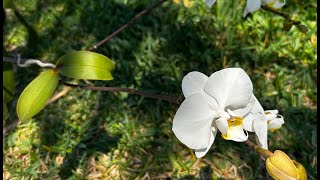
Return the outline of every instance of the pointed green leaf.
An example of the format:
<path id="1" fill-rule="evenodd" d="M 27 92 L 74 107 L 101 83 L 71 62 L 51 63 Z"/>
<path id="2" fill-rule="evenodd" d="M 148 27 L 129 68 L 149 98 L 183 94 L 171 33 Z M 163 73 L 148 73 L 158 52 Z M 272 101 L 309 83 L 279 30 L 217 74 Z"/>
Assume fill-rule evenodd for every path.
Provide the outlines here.
<path id="1" fill-rule="evenodd" d="M 111 72 L 115 67 L 115 64 L 108 58 L 100 54 L 94 52 L 86 51 L 76 51 L 63 56 L 58 60 L 57 65 L 58 72 L 62 75 L 71 78 L 77 79 L 100 80 L 112 80 L 113 78 Z"/>
<path id="2" fill-rule="evenodd" d="M 15 88 L 15 86 L 14 75 L 13 68 L 12 64 L 5 62 L 3 62 L 3 102 L 6 103 L 7 103 L 12 100 Z"/>
<path id="3" fill-rule="evenodd" d="M 44 107 L 46 103 L 52 95 L 54 92 L 58 84 L 59 78 L 58 74 L 55 69 L 51 69 L 43 72 L 28 85 L 24 90 L 20 96 L 17 105 L 17 114 L 19 118 L 21 121 L 26 120 L 31 118 L 41 111 Z"/>

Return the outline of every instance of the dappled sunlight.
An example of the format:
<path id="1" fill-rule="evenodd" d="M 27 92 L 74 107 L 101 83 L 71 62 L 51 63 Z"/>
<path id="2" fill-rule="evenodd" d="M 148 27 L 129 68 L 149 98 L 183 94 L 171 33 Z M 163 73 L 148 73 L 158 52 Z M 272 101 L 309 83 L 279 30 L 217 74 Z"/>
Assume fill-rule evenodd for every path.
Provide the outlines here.
<path id="1" fill-rule="evenodd" d="M 265 163 L 259 155 L 243 143 L 224 140 L 219 129 L 211 147 L 204 157 L 198 159 L 193 151 L 179 141 L 172 130 L 173 122 L 180 101 L 176 104 L 168 101 L 150 98 L 127 92 L 110 92 L 81 89 L 80 86 L 94 86 L 128 88 L 183 99 L 183 93 L 181 89 L 182 80 L 189 72 L 198 71 L 209 77 L 213 73 L 222 69 L 231 67 L 242 68 L 253 83 L 253 92 L 265 110 L 278 109 L 285 122 L 280 129 L 267 133 L 269 151 L 281 150 L 304 166 L 308 174 L 308 179 L 315 180 L 317 176 L 317 95 L 316 78 L 317 68 L 316 1 L 288 1 L 280 11 L 291 16 L 309 29 L 303 34 L 295 25 L 288 31 L 283 29 L 284 18 L 271 12 L 260 9 L 243 17 L 243 11 L 246 5 L 246 0 L 217 0 L 212 7 L 206 6 L 205 1 L 183 0 L 168 1 L 137 20 L 124 30 L 94 51 L 111 59 L 116 64 L 112 74 L 113 80 L 108 81 L 96 80 L 76 80 L 66 77 L 58 77 L 62 81 L 77 85 L 57 101 L 49 105 L 31 119 L 24 121 L 6 133 L 3 141 L 4 179 L 165 179 L 268 179 Z M 37 59 L 55 64 L 61 56 L 74 51 L 86 50 L 105 38 L 136 15 L 156 1 L 99 0 L 95 1 L 76 1 L 72 0 L 47 2 L 18 0 L 16 5 L 18 14 L 11 10 L 6 10 L 6 17 L 3 27 L 4 57 L 17 58 L 19 53 L 22 58 Z M 16 89 L 13 99 L 7 106 L 10 116 L 6 121 L 6 125 L 18 119 L 16 113 L 17 100 L 25 87 L 44 69 L 32 64 L 29 68 L 14 67 Z M 237 126 L 243 123 L 241 116 L 237 119 L 227 118 L 227 126 Z M 255 132 L 248 132 L 250 141 L 255 142 Z M 64 89 L 65 85 L 59 83 L 55 94 Z"/>

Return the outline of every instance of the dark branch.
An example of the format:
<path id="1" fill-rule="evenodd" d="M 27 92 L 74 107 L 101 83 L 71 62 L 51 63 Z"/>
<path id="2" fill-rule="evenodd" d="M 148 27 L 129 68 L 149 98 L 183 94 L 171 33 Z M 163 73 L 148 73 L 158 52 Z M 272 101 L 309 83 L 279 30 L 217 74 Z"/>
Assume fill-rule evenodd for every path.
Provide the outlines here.
<path id="1" fill-rule="evenodd" d="M 151 98 L 162 100 L 174 103 L 179 105 L 182 101 L 182 99 L 176 97 L 170 96 L 161 95 L 147 92 L 145 92 L 138 90 L 127 88 L 109 87 L 88 86 L 84 86 L 80 85 L 72 84 L 66 82 L 60 81 L 63 84 L 70 87 L 74 87 L 82 89 L 100 91 L 119 92 L 126 92 L 132 94 L 138 95 Z"/>
<path id="2" fill-rule="evenodd" d="M 289 20 L 290 21 L 295 25 L 298 25 L 302 22 L 298 21 L 292 20 L 290 16 L 281 12 L 278 11 L 267 6 L 261 6 L 262 9 L 273 13 L 278 15 L 284 18 L 285 19 Z"/>
<path id="3" fill-rule="evenodd" d="M 125 24 L 120 27 L 115 31 L 107 37 L 90 48 L 88 49 L 89 51 L 97 49 L 100 46 L 107 42 L 112 38 L 122 31 L 129 27 L 131 25 L 138 19 L 144 15 L 148 13 L 153 9 L 159 6 L 168 0 L 160 0 L 160 1 L 150 6 L 149 8 L 145 9 L 139 13 L 137 14 L 130 20 Z"/>

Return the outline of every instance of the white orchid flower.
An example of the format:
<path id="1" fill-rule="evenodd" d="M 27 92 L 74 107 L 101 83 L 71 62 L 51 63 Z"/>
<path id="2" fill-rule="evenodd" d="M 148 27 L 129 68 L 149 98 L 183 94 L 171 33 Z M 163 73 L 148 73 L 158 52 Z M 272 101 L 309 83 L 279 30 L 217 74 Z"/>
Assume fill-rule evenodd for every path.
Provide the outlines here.
<path id="1" fill-rule="evenodd" d="M 259 102 L 253 94 L 254 100 L 255 102 L 253 107 L 249 113 L 244 117 L 243 124 L 243 128 L 248 131 L 251 132 L 255 132 L 256 136 L 257 145 L 265 149 L 268 149 L 267 136 L 267 120 L 264 113 L 264 110 Z"/>
<path id="2" fill-rule="evenodd" d="M 215 0 L 207 0 L 205 1 L 207 6 L 210 7 L 217 1 Z"/>
<path id="3" fill-rule="evenodd" d="M 199 72 L 190 72 L 183 78 L 182 85 L 182 90 L 186 99 L 182 103 L 174 116 L 172 129 L 177 138 L 188 147 L 195 150 L 195 153 L 198 158 L 203 157 L 208 151 L 212 145 L 216 136 L 218 130 L 222 133 L 222 137 L 227 140 L 242 142 L 248 139 L 248 134 L 243 131 L 243 117 L 247 115 L 253 107 L 254 101 L 254 97 L 252 96 L 253 86 L 249 76 L 240 68 L 229 68 L 215 72 L 209 77 Z"/>
<path id="4" fill-rule="evenodd" d="M 267 136 L 268 129 L 269 131 L 273 131 L 279 129 L 284 122 L 283 118 L 282 116 L 278 114 L 278 110 L 270 110 L 264 111 L 264 110 L 258 100 L 254 97 L 255 101 L 254 105 L 251 111 L 244 117 L 243 124 L 243 128 L 248 131 L 251 132 L 255 132 L 256 134 L 256 139 L 258 146 L 259 146 L 265 149 L 268 149 Z"/>
<path id="5" fill-rule="evenodd" d="M 272 132 L 281 128 L 282 124 L 284 124 L 284 121 L 282 116 L 278 114 L 278 110 L 266 110 L 265 113 L 267 121 L 268 126 L 268 130 Z"/>
<path id="6" fill-rule="evenodd" d="M 260 9 L 261 5 L 264 5 L 274 9 L 278 9 L 282 8 L 285 4 L 286 3 L 285 0 L 282 2 L 279 1 L 281 0 L 247 0 L 247 3 L 245 9 L 243 13 L 243 17 L 246 17 L 248 13 L 252 13 L 257 10 Z"/>

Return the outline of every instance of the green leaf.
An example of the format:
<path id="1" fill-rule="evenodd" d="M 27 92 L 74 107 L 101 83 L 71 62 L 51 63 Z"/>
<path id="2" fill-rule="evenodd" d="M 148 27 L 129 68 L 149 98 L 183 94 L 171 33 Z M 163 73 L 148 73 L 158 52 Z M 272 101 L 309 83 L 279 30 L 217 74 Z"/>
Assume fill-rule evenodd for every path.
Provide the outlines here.
<path id="1" fill-rule="evenodd" d="M 13 1 L 15 0 L 3 0 L 3 8 L 7 9 L 5 8 L 14 9 L 14 5 Z"/>
<path id="2" fill-rule="evenodd" d="M 57 65 L 58 72 L 62 75 L 71 78 L 77 79 L 100 80 L 112 80 L 113 78 L 111 72 L 115 67 L 115 64 L 108 58 L 100 54 L 94 52 L 86 51 L 76 51 L 63 56 L 58 60 Z"/>
<path id="3" fill-rule="evenodd" d="M 7 62 L 3 62 L 3 102 L 6 103 L 7 103 L 12 100 L 14 94 L 15 86 L 14 75 L 13 68 L 12 64 L 11 64 Z"/>
<path id="4" fill-rule="evenodd" d="M 41 111 L 44 107 L 46 103 L 52 95 L 54 92 L 58 84 L 59 78 L 59 76 L 55 69 L 51 69 L 43 72 L 28 85 L 24 90 L 20 96 L 17 105 L 17 114 L 19 118 L 21 121 L 26 120 L 31 118 Z"/>

